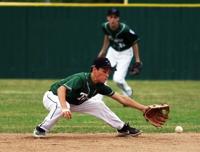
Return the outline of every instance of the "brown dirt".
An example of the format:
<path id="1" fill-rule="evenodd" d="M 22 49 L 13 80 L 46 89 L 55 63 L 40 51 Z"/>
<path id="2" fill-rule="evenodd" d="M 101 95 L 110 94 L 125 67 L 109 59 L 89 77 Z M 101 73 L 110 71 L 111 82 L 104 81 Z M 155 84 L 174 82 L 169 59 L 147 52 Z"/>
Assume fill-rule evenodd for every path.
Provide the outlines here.
<path id="1" fill-rule="evenodd" d="M 179 134 L 173 133 L 159 133 L 155 134 L 152 133 L 148 134 L 143 134 L 138 137 L 117 137 L 116 134 L 50 134 L 45 138 L 41 139 L 37 139 L 33 138 L 31 134 L 0 134 L 0 152 L 106 152 L 151 152 L 200 152 L 200 133 L 183 133 Z"/>

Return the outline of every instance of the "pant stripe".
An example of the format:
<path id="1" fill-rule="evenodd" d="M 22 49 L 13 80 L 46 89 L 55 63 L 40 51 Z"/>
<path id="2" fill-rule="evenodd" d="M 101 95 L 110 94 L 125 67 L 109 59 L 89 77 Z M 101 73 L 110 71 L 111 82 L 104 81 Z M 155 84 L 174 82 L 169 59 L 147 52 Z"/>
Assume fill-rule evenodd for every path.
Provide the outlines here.
<path id="1" fill-rule="evenodd" d="M 55 109 L 50 118 L 51 119 L 56 111 L 58 106 L 57 103 L 58 102 L 53 101 L 47 94 L 47 98 L 51 101 L 56 104 L 56 105 Z"/>

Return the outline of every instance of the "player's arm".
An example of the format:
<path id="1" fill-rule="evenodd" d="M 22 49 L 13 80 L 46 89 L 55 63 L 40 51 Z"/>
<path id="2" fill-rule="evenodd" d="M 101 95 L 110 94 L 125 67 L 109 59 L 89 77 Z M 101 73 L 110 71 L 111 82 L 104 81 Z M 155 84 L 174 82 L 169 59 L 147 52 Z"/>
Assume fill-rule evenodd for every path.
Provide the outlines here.
<path id="1" fill-rule="evenodd" d="M 104 38 L 102 47 L 98 55 L 98 57 L 105 57 L 107 52 L 108 46 L 109 48 L 109 42 L 110 44 L 108 36 L 109 35 L 105 35 Z"/>
<path id="2" fill-rule="evenodd" d="M 132 47 L 135 59 L 135 62 L 140 62 L 138 63 L 142 62 L 140 60 L 139 50 L 139 46 L 138 41 L 139 43 L 139 39 L 138 35 L 132 30 L 130 29 L 126 31 L 126 36 L 128 40 L 129 40 L 132 45 Z"/>
<path id="3" fill-rule="evenodd" d="M 130 98 L 130 97 L 122 95 L 116 92 L 110 97 L 113 99 L 117 101 L 123 105 L 125 106 L 134 108 L 139 110 L 143 112 L 145 112 L 145 110 L 149 107 L 139 103 L 133 99 Z"/>
<path id="4" fill-rule="evenodd" d="M 139 46 L 137 42 L 135 42 L 135 44 L 134 42 L 132 46 L 135 59 L 135 62 L 140 62 L 139 48 Z"/>
<path id="5" fill-rule="evenodd" d="M 125 96 L 113 91 L 109 86 L 103 84 L 103 85 L 99 91 L 99 93 L 103 95 L 107 95 L 107 96 L 112 98 L 113 99 L 119 102 L 120 103 L 125 106 L 134 108 L 139 110 L 143 112 L 148 108 L 148 107 L 144 105 L 139 103 L 133 99 L 132 99 L 129 97 Z"/>
<path id="6" fill-rule="evenodd" d="M 67 88 L 64 86 L 60 86 L 57 91 L 58 96 L 59 100 L 62 110 L 63 116 L 67 119 L 71 119 L 72 117 L 72 115 L 70 111 L 70 106 L 68 102 L 67 103 L 66 98 Z"/>

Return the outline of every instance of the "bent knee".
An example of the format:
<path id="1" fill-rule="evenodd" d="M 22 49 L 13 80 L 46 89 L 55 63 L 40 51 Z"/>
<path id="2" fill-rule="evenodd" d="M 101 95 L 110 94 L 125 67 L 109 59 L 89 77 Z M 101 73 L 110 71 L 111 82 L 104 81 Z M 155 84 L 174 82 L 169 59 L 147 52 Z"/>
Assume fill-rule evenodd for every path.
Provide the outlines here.
<path id="1" fill-rule="evenodd" d="M 123 84 L 125 80 L 124 78 L 117 77 L 113 77 L 113 81 L 118 84 Z"/>

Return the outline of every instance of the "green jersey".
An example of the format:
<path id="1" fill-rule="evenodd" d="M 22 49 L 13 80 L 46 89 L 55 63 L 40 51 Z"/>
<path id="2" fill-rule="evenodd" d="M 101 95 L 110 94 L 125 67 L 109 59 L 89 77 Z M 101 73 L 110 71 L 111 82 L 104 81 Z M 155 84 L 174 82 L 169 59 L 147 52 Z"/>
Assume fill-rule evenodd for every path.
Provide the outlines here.
<path id="1" fill-rule="evenodd" d="M 67 91 L 66 96 L 66 100 L 71 104 L 78 105 L 82 103 L 90 98 L 94 96 L 98 93 L 103 95 L 112 96 L 114 93 L 112 89 L 108 86 L 102 83 L 95 84 L 92 82 L 90 73 L 86 73 L 82 72 L 83 73 L 79 73 L 69 76 L 66 78 L 52 84 L 50 90 L 51 91 L 56 95 L 57 95 L 57 89 L 61 86 L 62 86 L 66 87 Z"/>
<path id="2" fill-rule="evenodd" d="M 126 24 L 122 23 L 121 22 L 118 29 L 114 31 L 110 29 L 108 22 L 106 22 L 102 24 L 102 28 L 105 35 L 108 35 L 110 43 L 110 46 L 116 50 L 117 51 L 122 51 L 130 48 L 134 43 L 138 41 L 138 37 L 133 30 L 130 29 Z"/>

